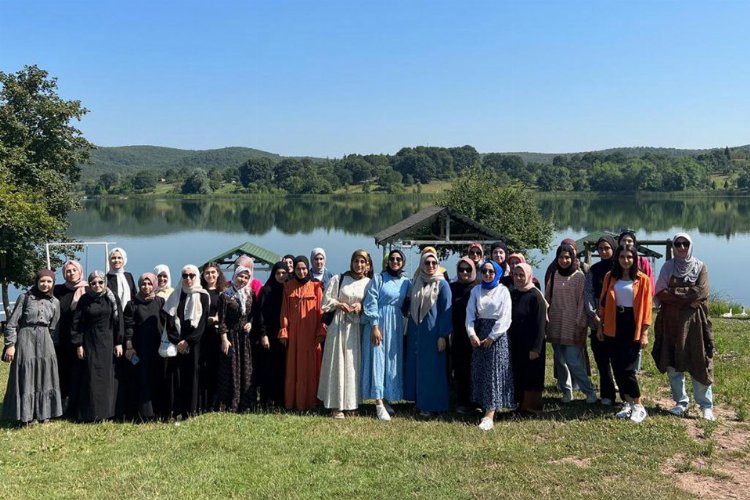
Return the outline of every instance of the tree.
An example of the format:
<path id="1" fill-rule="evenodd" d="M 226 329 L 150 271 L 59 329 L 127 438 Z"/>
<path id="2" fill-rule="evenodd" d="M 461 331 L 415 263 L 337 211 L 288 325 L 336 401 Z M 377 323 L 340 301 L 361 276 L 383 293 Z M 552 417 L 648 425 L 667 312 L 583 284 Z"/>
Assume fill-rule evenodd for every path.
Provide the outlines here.
<path id="1" fill-rule="evenodd" d="M 525 188 L 518 186 L 510 186 L 502 187 L 490 173 L 473 169 L 455 179 L 450 188 L 438 197 L 437 204 L 453 209 L 500 233 L 514 250 L 525 251 L 532 249 L 548 251 L 553 233 L 553 222 L 544 218 L 536 204 L 530 201 L 531 195 Z"/>
<path id="2" fill-rule="evenodd" d="M 189 175 L 184 182 L 181 189 L 182 194 L 208 194 L 212 191 L 210 186 L 210 182 L 207 173 L 202 169 L 195 169 L 192 174 Z"/>
<path id="3" fill-rule="evenodd" d="M 274 163 L 270 158 L 264 157 L 254 158 L 249 159 L 239 167 L 239 180 L 244 187 L 248 187 L 252 182 L 263 186 L 270 187 L 274 173 Z"/>
<path id="4" fill-rule="evenodd" d="M 88 160 L 92 146 L 77 128 L 71 125 L 72 120 L 80 120 L 87 111 L 78 100 L 64 100 L 57 95 L 57 81 L 37 66 L 26 66 L 15 74 L 0 72 L 0 181 L 4 210 L 11 206 L 14 216 L 2 215 L 3 236 L 0 240 L 0 277 L 4 307 L 8 304 L 8 286 L 12 284 L 20 286 L 29 284 L 34 272 L 45 264 L 43 246 L 48 240 L 66 240 L 67 213 L 79 206 L 76 184 L 80 177 L 80 165 Z"/>
<path id="5" fill-rule="evenodd" d="M 103 188 L 106 192 L 110 192 L 116 187 L 119 182 L 120 178 L 119 174 L 114 172 L 106 172 L 99 177 L 99 183 Z"/>
<path id="6" fill-rule="evenodd" d="M 141 193 L 151 192 L 155 190 L 157 183 L 156 176 L 152 171 L 148 170 L 143 170 L 138 172 L 134 175 L 131 183 L 134 190 Z"/>

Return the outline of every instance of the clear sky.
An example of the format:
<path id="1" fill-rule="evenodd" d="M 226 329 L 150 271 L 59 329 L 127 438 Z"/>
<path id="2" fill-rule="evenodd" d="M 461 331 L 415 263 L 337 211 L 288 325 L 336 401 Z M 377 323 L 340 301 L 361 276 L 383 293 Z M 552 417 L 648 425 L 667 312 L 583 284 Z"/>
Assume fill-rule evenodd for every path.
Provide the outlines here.
<path id="1" fill-rule="evenodd" d="M 347 153 L 394 153 L 403 146 L 475 146 L 480 152 L 505 151 L 569 152 L 620 146 L 653 146 L 701 148 L 750 144 L 750 1 L 711 1 L 571 1 L 311 0 L 194 1 L 4 0 L 0 3 L 0 71 L 13 72 L 34 63 L 58 77 L 62 96 L 79 99 L 91 110 L 80 125 L 89 140 L 103 146 L 149 144 L 194 149 L 244 145 L 286 155 L 340 156 Z"/>

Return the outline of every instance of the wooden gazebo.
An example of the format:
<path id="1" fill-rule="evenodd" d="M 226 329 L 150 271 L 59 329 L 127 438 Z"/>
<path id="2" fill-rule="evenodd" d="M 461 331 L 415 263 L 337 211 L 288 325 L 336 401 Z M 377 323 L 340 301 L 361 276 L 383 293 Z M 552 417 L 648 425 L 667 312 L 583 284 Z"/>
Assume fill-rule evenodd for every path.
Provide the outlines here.
<path id="1" fill-rule="evenodd" d="M 269 250 L 252 243 L 248 241 L 224 252 L 210 259 L 209 262 L 216 262 L 223 266 L 233 264 L 238 257 L 242 255 L 246 255 L 252 257 L 255 263 L 261 263 L 271 268 L 275 263 L 280 261 L 281 256 Z"/>
<path id="2" fill-rule="evenodd" d="M 576 240 L 576 251 L 579 257 L 583 257 L 585 262 L 591 264 L 593 254 L 596 250 L 595 246 L 597 241 L 603 236 L 609 235 L 617 241 L 619 234 L 608 231 L 600 231 L 588 234 L 582 238 Z M 645 245 L 653 245 L 664 246 L 667 261 L 672 258 L 672 240 L 668 239 L 664 240 L 639 240 L 636 247 L 639 254 L 648 257 L 652 262 L 665 256 Z"/>

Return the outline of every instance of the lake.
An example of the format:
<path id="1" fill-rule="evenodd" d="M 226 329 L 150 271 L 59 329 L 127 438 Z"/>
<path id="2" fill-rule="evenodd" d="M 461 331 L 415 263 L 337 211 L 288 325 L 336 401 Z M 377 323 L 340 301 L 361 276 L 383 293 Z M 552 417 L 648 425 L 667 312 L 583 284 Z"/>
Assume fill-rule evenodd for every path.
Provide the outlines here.
<path id="1" fill-rule="evenodd" d="M 108 241 L 124 248 L 128 254 L 127 269 L 137 276 L 160 263 L 167 263 L 175 278 L 183 265 L 189 263 L 200 265 L 208 259 L 248 240 L 279 254 L 308 255 L 313 247 L 322 246 L 328 253 L 328 268 L 334 273 L 346 271 L 351 252 L 360 247 L 372 252 L 377 266 L 383 251 L 374 245 L 373 234 L 433 204 L 430 198 L 412 195 L 335 198 L 284 198 L 197 200 L 155 199 L 102 199 L 85 201 L 82 210 L 71 215 L 70 236 L 84 241 Z M 625 227 L 635 229 L 640 240 L 669 238 L 684 229 L 693 237 L 697 256 L 709 266 L 712 291 L 750 305 L 750 300 L 744 254 L 750 246 L 750 197 L 701 197 L 674 199 L 623 196 L 603 197 L 572 195 L 561 197 L 538 197 L 536 201 L 544 215 L 552 218 L 557 229 L 552 243 L 556 244 L 566 237 L 580 238 L 591 232 L 606 229 L 616 231 Z M 79 256 L 87 272 L 104 267 L 104 250 L 92 247 Z M 534 254 L 543 269 L 552 259 L 554 248 L 550 252 Z M 407 253 L 408 268 L 410 273 L 417 267 L 417 252 Z M 453 256 L 445 265 L 453 276 L 457 257 Z M 656 274 L 664 262 L 660 259 L 654 265 Z M 265 281 L 267 273 L 260 271 L 255 275 Z M 654 247 L 662 254 L 665 249 Z M 12 290 L 11 299 L 18 294 Z"/>

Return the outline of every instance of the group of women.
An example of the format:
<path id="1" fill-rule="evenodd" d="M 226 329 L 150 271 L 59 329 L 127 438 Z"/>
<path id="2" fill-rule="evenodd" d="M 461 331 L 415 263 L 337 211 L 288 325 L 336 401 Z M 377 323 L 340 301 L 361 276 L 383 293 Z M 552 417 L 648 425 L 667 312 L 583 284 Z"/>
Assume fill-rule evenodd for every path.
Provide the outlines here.
<path id="1" fill-rule="evenodd" d="M 248 256 L 237 259 L 229 283 L 217 263 L 182 268 L 178 288 L 172 289 L 169 267 L 162 265 L 136 279 L 125 269 L 128 254 L 120 247 L 109 252 L 110 272 L 94 271 L 85 281 L 80 263 L 69 261 L 63 265 L 64 284 L 56 285 L 53 271 L 40 271 L 35 285 L 19 298 L 6 327 L 4 360 L 11 363 L 3 417 L 26 423 L 64 416 L 78 421 L 180 419 L 206 411 L 246 411 L 261 408 L 311 409 L 322 404 L 336 420 L 355 413 L 363 400 L 374 400 L 377 419 L 387 421 L 394 417 L 393 401 L 413 401 L 421 419 L 449 410 L 452 381 L 457 413 L 468 414 L 481 407 L 480 429 L 492 430 L 496 410 L 510 409 L 527 416 L 541 412 L 547 342 L 553 344 L 555 375 L 565 404 L 572 400 L 574 386 L 586 394 L 587 404 L 599 401 L 589 375 L 585 328 L 592 327 L 591 346 L 599 372 L 601 403 L 612 405 L 618 391 L 623 404 L 615 416 L 639 422 L 646 417 L 638 382 L 641 349 L 648 344 L 654 295 L 660 306 L 655 323 L 654 358 L 660 371 L 669 373 L 675 404 L 672 414 L 685 415 L 689 402 L 684 383 L 684 371 L 692 375 L 695 397 L 706 419 L 713 419 L 711 393 L 713 340 L 707 312 L 708 287 L 706 266 L 692 255 L 692 239 L 682 232 L 674 238 L 675 257 L 664 265 L 655 287 L 649 270 L 639 257 L 634 233 L 628 231 L 617 244 L 608 236 L 596 242 L 600 260 L 583 274 L 573 241 L 563 241 L 544 279 L 544 293 L 522 254 L 510 253 L 504 242 L 493 244 L 485 261 L 483 245 L 473 244 L 457 263 L 455 280 L 450 281 L 434 247 L 423 248 L 416 273 L 411 279 L 405 274 L 406 255 L 398 249 L 390 251 L 379 274 L 370 255 L 364 249 L 353 252 L 347 272 L 333 275 L 326 267 L 325 250 L 314 248 L 310 257 L 288 255 L 274 265 L 265 285 L 253 277 L 254 263 Z"/>

